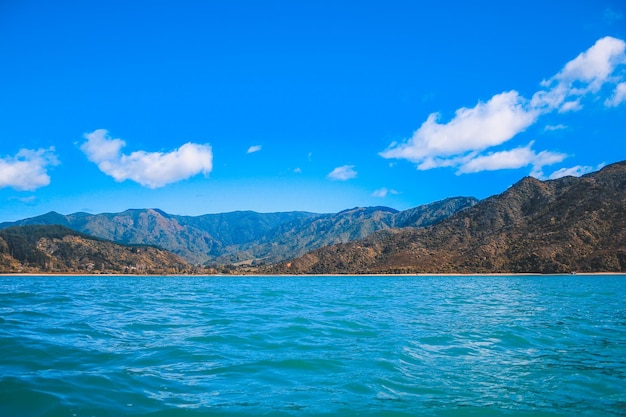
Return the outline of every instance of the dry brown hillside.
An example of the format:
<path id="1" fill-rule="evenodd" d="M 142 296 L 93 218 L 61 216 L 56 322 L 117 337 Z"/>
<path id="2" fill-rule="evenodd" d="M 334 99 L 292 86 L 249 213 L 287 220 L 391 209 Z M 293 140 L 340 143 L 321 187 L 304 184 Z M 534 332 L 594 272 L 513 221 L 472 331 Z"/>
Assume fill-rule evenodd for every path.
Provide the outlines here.
<path id="1" fill-rule="evenodd" d="M 278 264 L 269 273 L 317 273 L 507 273 L 626 272 L 626 161 L 605 167 L 599 171 L 579 178 L 569 177 L 543 182 L 528 176 L 501 194 L 482 201 L 473 207 L 462 211 L 438 224 L 427 229 L 405 229 L 380 232 L 362 240 L 323 248 L 296 259 Z"/>

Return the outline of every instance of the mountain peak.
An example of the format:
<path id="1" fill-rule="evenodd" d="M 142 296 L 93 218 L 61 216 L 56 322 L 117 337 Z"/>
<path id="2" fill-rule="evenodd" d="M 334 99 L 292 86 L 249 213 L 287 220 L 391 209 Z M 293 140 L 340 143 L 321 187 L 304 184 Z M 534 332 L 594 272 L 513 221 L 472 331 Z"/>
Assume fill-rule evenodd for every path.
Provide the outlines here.
<path id="1" fill-rule="evenodd" d="M 337 215 L 341 215 L 349 213 L 356 213 L 358 212 L 370 214 L 376 212 L 380 212 L 389 213 L 393 214 L 398 213 L 398 210 L 388 207 L 384 206 L 369 206 L 367 207 L 356 207 L 338 212 Z"/>
<path id="2" fill-rule="evenodd" d="M 166 218 L 170 218 L 171 216 L 171 215 L 160 209 L 156 208 L 146 210 L 150 213 L 152 213 Z"/>
<path id="3" fill-rule="evenodd" d="M 563 273 L 575 271 L 586 272 L 626 272 L 626 219 L 624 215 L 626 196 L 626 163 L 620 163 L 583 177 L 565 177 L 548 181 L 541 181 L 531 177 L 524 178 L 499 195 L 493 196 L 465 209 L 433 226 L 423 229 L 402 229 L 395 233 L 376 233 L 362 240 L 345 244 L 340 247 L 326 247 L 268 270 L 273 273 L 462 273 Z"/>

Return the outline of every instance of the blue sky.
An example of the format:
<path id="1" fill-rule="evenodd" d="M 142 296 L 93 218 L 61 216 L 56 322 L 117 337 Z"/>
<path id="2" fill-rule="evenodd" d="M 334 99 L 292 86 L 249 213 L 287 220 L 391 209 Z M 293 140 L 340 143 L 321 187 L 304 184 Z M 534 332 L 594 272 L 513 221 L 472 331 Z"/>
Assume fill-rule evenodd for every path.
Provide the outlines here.
<path id="1" fill-rule="evenodd" d="M 357 206 L 383 205 L 403 209 L 458 195 L 482 198 L 501 192 L 527 174 L 543 179 L 583 174 L 626 158 L 626 8 L 623 1 L 430 2 L 410 1 L 228 1 L 126 2 L 5 0 L 0 5 L 0 222 L 55 211 L 66 214 L 81 211 L 95 213 L 154 207 L 173 213 L 194 215 L 238 210 L 334 212 Z"/>

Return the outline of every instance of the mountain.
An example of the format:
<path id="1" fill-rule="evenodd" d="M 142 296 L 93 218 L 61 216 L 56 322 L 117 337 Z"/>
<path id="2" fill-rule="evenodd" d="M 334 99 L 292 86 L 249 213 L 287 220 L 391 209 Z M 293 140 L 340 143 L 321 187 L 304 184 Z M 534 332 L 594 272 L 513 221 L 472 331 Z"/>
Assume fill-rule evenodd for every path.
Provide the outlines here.
<path id="1" fill-rule="evenodd" d="M 215 214 L 209 214 L 198 216 L 171 216 L 181 224 L 207 233 L 219 242 L 222 247 L 244 244 L 249 242 L 258 240 L 278 227 L 286 223 L 304 221 L 321 216 L 315 213 L 297 211 L 293 212 L 265 213 L 259 213 L 251 211 L 236 211 L 234 212 Z"/>
<path id="2" fill-rule="evenodd" d="M 180 258 L 170 253 L 154 247 L 122 245 L 89 236 L 60 225 L 28 225 L 26 226 L 16 226 L 0 230 L 0 272 L 5 273 L 25 272 L 32 273 L 75 273 L 155 273 L 162 274 L 167 273 L 190 272 L 189 266 Z"/>
<path id="3" fill-rule="evenodd" d="M 399 212 L 387 207 L 356 208 L 333 214 L 318 214 L 305 212 L 261 213 L 245 211 L 197 216 L 183 216 L 171 215 L 157 209 L 127 210 L 121 213 L 111 213 L 97 214 L 77 213 L 65 216 L 54 212 L 16 222 L 0 224 L 0 228 L 19 225 L 40 224 L 59 224 L 90 235 L 125 244 L 140 244 L 155 245 L 170 251 L 195 264 L 208 263 L 219 265 L 232 264 L 271 263 L 300 256 L 307 252 L 330 244 L 346 242 L 364 237 L 379 230 L 411 226 L 418 227 L 433 224 L 464 208 L 472 206 L 477 200 L 470 197 L 457 197 Z"/>
<path id="4" fill-rule="evenodd" d="M 478 200 L 472 197 L 455 197 L 410 209 L 405 211 L 399 211 L 386 207 L 359 207 L 342 211 L 335 214 L 326 214 L 313 218 L 297 220 L 280 225 L 269 233 L 258 240 L 242 245 L 238 250 L 230 252 L 217 259 L 221 263 L 232 263 L 245 262 L 252 259 L 266 263 L 273 263 L 303 255 L 308 252 L 322 247 L 339 243 L 344 243 L 363 238 L 377 231 L 390 229 L 396 227 L 425 227 L 436 223 L 459 211 L 476 204 Z"/>
<path id="5" fill-rule="evenodd" d="M 580 178 L 570 177 L 547 181 L 542 181 L 529 177 L 523 179 L 501 194 L 484 200 L 470 208 L 463 210 L 431 227 L 419 229 L 391 229 L 375 233 L 362 240 L 322 248 L 290 261 L 286 261 L 266 269 L 268 273 L 324 274 L 331 273 L 555 273 L 582 272 L 626 272 L 626 162 L 621 162 Z"/>
<path id="6" fill-rule="evenodd" d="M 66 226 L 83 233 L 124 244 L 133 244 L 156 245 L 172 252 L 195 264 L 211 260 L 224 253 L 227 245 L 236 244 L 262 235 L 278 225 L 295 219 L 316 216 L 311 213 L 300 212 L 263 214 L 251 212 L 237 212 L 194 217 L 171 215 L 157 209 L 132 209 L 119 213 L 106 213 L 100 214 L 74 213 L 67 216 L 52 212 L 36 217 L 21 220 L 16 222 L 0 224 L 0 228 L 23 225 L 42 224 L 57 224 Z"/>

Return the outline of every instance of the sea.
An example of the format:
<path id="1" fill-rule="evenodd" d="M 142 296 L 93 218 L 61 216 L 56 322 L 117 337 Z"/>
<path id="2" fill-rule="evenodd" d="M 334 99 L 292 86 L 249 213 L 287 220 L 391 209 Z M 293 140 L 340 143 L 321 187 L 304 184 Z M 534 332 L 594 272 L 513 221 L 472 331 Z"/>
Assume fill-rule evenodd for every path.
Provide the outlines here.
<path id="1" fill-rule="evenodd" d="M 534 276 L 274 276 L 260 277 L 208 276 L 0 276 L 0 416 L 151 416 L 595 416 L 626 416 L 626 276 L 602 275 Z"/>

